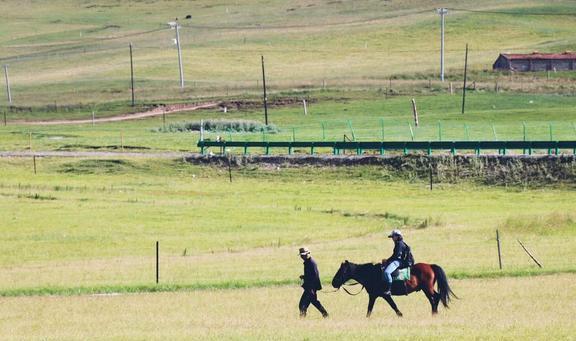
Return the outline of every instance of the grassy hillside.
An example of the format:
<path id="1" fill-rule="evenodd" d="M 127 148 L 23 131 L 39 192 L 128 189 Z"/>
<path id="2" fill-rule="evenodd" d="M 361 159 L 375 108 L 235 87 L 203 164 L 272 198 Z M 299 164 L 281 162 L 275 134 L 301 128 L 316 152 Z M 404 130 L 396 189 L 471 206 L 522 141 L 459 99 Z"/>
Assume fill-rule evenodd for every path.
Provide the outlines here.
<path id="1" fill-rule="evenodd" d="M 270 90 L 325 86 L 334 87 L 383 87 L 389 76 L 434 78 L 439 68 L 439 17 L 434 11 L 440 4 L 432 1 L 369 0 L 355 1 L 330 1 L 326 0 L 217 2 L 211 1 L 77 1 L 23 2 L 3 1 L 0 26 L 0 62 L 9 65 L 15 106 L 44 105 L 79 103 L 99 103 L 129 99 L 129 69 L 128 42 L 134 43 L 137 96 L 139 101 L 174 98 L 182 99 L 258 91 L 260 76 L 260 56 L 265 54 Z M 539 1 L 446 1 L 442 5 L 453 8 L 447 17 L 446 60 L 449 77 L 461 73 L 464 44 L 470 42 L 472 70 L 487 69 L 500 52 L 555 51 L 576 50 L 572 17 L 560 14 L 576 13 L 573 1 L 560 1 L 545 5 Z M 173 44 L 174 30 L 167 29 L 166 22 L 180 18 L 186 86 L 184 91 L 178 90 L 178 71 L 176 50 Z M 193 15 L 191 20 L 183 19 L 188 14 Z M 542 12 L 550 15 L 529 15 Z M 0 104 L 7 105 L 3 96 Z"/>
<path id="2" fill-rule="evenodd" d="M 357 167 L 342 169 L 235 169 L 233 183 L 221 169 L 194 166 L 175 161 L 120 159 L 39 159 L 39 175 L 33 175 L 28 159 L 1 159 L 0 164 L 0 210 L 4 213 L 0 270 L 0 294 L 3 298 L 0 331 L 7 339 L 54 338 L 188 339 L 193 338 L 291 339 L 308 337 L 380 339 L 385 336 L 452 339 L 473 338 L 565 338 L 573 333 L 573 306 L 575 225 L 573 188 L 559 186 L 542 189 L 528 189 L 480 186 L 468 183 L 437 185 L 431 193 L 425 183 L 395 179 L 376 167 Z M 433 319 L 427 301 L 421 293 L 395 299 L 406 317 L 398 320 L 382 300 L 378 301 L 372 320 L 365 319 L 366 295 L 350 297 L 341 292 L 318 294 L 333 316 L 325 322 L 312 310 L 307 321 L 297 320 L 297 301 L 301 291 L 296 284 L 303 267 L 296 251 L 302 244 L 310 247 L 318 263 L 326 293 L 330 290 L 329 281 L 341 261 L 372 262 L 388 256 L 393 247 L 385 232 L 398 227 L 402 228 L 418 262 L 438 263 L 447 271 L 452 287 L 460 298 Z M 520 239 L 543 264 L 543 270 L 536 267 L 514 239 Z M 499 270 L 494 229 L 500 229 L 504 270 Z M 160 285 L 155 285 L 155 241 L 160 241 Z"/>
<path id="3" fill-rule="evenodd" d="M 493 276 L 497 270 L 495 228 L 502 234 L 506 274 L 530 274 L 536 269 L 514 240 L 519 237 L 530 246 L 545 265 L 545 271 L 573 271 L 574 216 L 571 208 L 575 195 L 572 188 L 520 189 L 493 188 L 464 183 L 456 185 L 442 184 L 430 193 L 427 184 L 396 179 L 377 167 L 355 167 L 347 169 L 295 169 L 261 170 L 249 168 L 234 169 L 234 183 L 228 183 L 228 174 L 221 169 L 188 165 L 177 161 L 139 160 L 38 159 L 38 175 L 33 174 L 29 159 L 2 159 L 0 171 L 0 209 L 7 213 L 3 225 L 0 292 L 25 288 L 124 286 L 149 284 L 153 279 L 154 242 L 161 241 L 163 284 L 224 286 L 291 283 L 300 267 L 295 251 L 300 244 L 309 244 L 326 269 L 323 275 L 326 280 L 344 257 L 363 262 L 380 260 L 389 253 L 391 245 L 384 233 L 394 227 L 402 227 L 419 261 L 442 263 L 451 276 L 472 277 Z"/>
<path id="4" fill-rule="evenodd" d="M 383 93 L 375 92 L 326 92 L 307 93 L 309 114 L 305 116 L 298 96 L 289 96 L 296 104 L 270 107 L 269 120 L 280 130 L 274 134 L 251 133 L 207 132 L 205 138 L 215 139 L 217 134 L 231 141 L 257 140 L 280 141 L 303 140 L 322 141 L 341 141 L 344 135 L 362 141 L 387 140 L 412 140 L 411 128 L 415 140 L 523 140 L 525 131 L 527 140 L 576 140 L 576 97 L 557 95 L 469 92 L 466 115 L 460 113 L 461 97 L 455 95 L 415 96 L 420 114 L 420 127 L 414 127 L 410 101 L 412 97 L 400 96 L 386 99 Z M 120 150 L 123 145 L 127 151 L 198 151 L 196 144 L 200 137 L 198 132 L 162 132 L 164 125 L 161 117 L 125 122 L 60 126 L 25 126 L 11 123 L 20 120 L 40 120 L 52 117 L 69 117 L 88 120 L 92 112 L 81 111 L 58 114 L 51 112 L 28 112 L 8 113 L 8 126 L 0 126 L 0 150 L 27 150 L 32 144 L 32 150 Z M 238 110 L 233 104 L 229 104 L 230 109 L 227 113 L 214 109 L 171 114 L 166 116 L 166 127 L 184 122 L 197 122 L 203 119 L 249 120 L 264 121 L 260 102 L 248 102 Z M 108 115 L 104 107 L 100 112 L 96 106 L 96 117 Z M 235 149 L 232 153 L 243 153 L 242 149 Z M 251 149 L 251 153 L 261 153 L 259 149 Z"/>

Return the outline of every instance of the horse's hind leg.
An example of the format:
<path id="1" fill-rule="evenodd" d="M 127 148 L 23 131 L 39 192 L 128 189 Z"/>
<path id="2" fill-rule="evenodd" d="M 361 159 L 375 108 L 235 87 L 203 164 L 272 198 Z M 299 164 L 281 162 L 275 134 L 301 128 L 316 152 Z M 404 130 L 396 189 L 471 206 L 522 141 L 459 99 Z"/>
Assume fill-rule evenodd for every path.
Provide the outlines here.
<path id="1" fill-rule="evenodd" d="M 431 305 L 432 310 L 432 314 L 437 314 L 438 311 L 437 306 L 438 308 L 439 298 L 439 294 L 435 292 L 433 288 L 428 286 L 427 288 L 423 288 L 424 293 L 428 299 Z"/>
<path id="2" fill-rule="evenodd" d="M 369 302 L 368 306 L 367 315 L 366 317 L 368 318 L 370 317 L 376 300 L 377 296 L 371 295 L 369 297 Z"/>
<path id="3" fill-rule="evenodd" d="M 433 312 L 438 312 L 438 306 L 440 302 L 440 295 L 439 293 L 434 291 L 433 297 L 434 303 L 432 304 L 432 308 Z"/>
<path id="4" fill-rule="evenodd" d="M 395 312 L 398 317 L 402 317 L 403 315 L 397 307 L 391 296 L 387 295 L 384 295 L 383 298 L 387 301 L 390 306 Z"/>

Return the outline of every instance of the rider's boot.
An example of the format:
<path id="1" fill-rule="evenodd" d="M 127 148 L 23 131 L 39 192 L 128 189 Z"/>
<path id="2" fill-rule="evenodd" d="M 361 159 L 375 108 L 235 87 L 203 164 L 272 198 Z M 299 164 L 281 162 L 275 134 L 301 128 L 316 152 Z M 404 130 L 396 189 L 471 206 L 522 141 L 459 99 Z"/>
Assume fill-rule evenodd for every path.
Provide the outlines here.
<path id="1" fill-rule="evenodd" d="M 384 287 L 384 295 L 390 296 L 391 294 L 391 284 L 387 282 L 385 282 Z"/>

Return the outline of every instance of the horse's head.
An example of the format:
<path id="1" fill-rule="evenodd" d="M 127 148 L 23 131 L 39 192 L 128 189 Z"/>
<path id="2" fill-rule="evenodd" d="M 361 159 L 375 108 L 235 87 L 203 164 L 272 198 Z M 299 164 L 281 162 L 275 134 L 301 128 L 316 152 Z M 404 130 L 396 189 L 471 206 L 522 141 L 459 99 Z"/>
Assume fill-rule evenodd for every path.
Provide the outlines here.
<path id="1" fill-rule="evenodd" d="M 353 270 L 353 263 L 351 263 L 347 260 L 343 261 L 339 269 L 334 276 L 332 282 L 332 286 L 337 289 L 339 288 L 347 281 L 351 278 Z"/>

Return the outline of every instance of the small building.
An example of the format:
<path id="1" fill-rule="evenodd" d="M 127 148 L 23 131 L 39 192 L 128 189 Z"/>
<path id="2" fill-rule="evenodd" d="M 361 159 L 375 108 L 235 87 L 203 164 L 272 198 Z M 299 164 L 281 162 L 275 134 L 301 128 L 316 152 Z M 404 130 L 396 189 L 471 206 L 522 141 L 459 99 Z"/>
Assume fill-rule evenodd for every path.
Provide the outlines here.
<path id="1" fill-rule="evenodd" d="M 567 51 L 562 53 L 543 53 L 535 52 L 528 54 L 500 54 L 499 56 L 493 65 L 493 70 L 500 70 L 524 72 L 545 71 L 557 71 L 576 70 L 576 53 Z"/>

